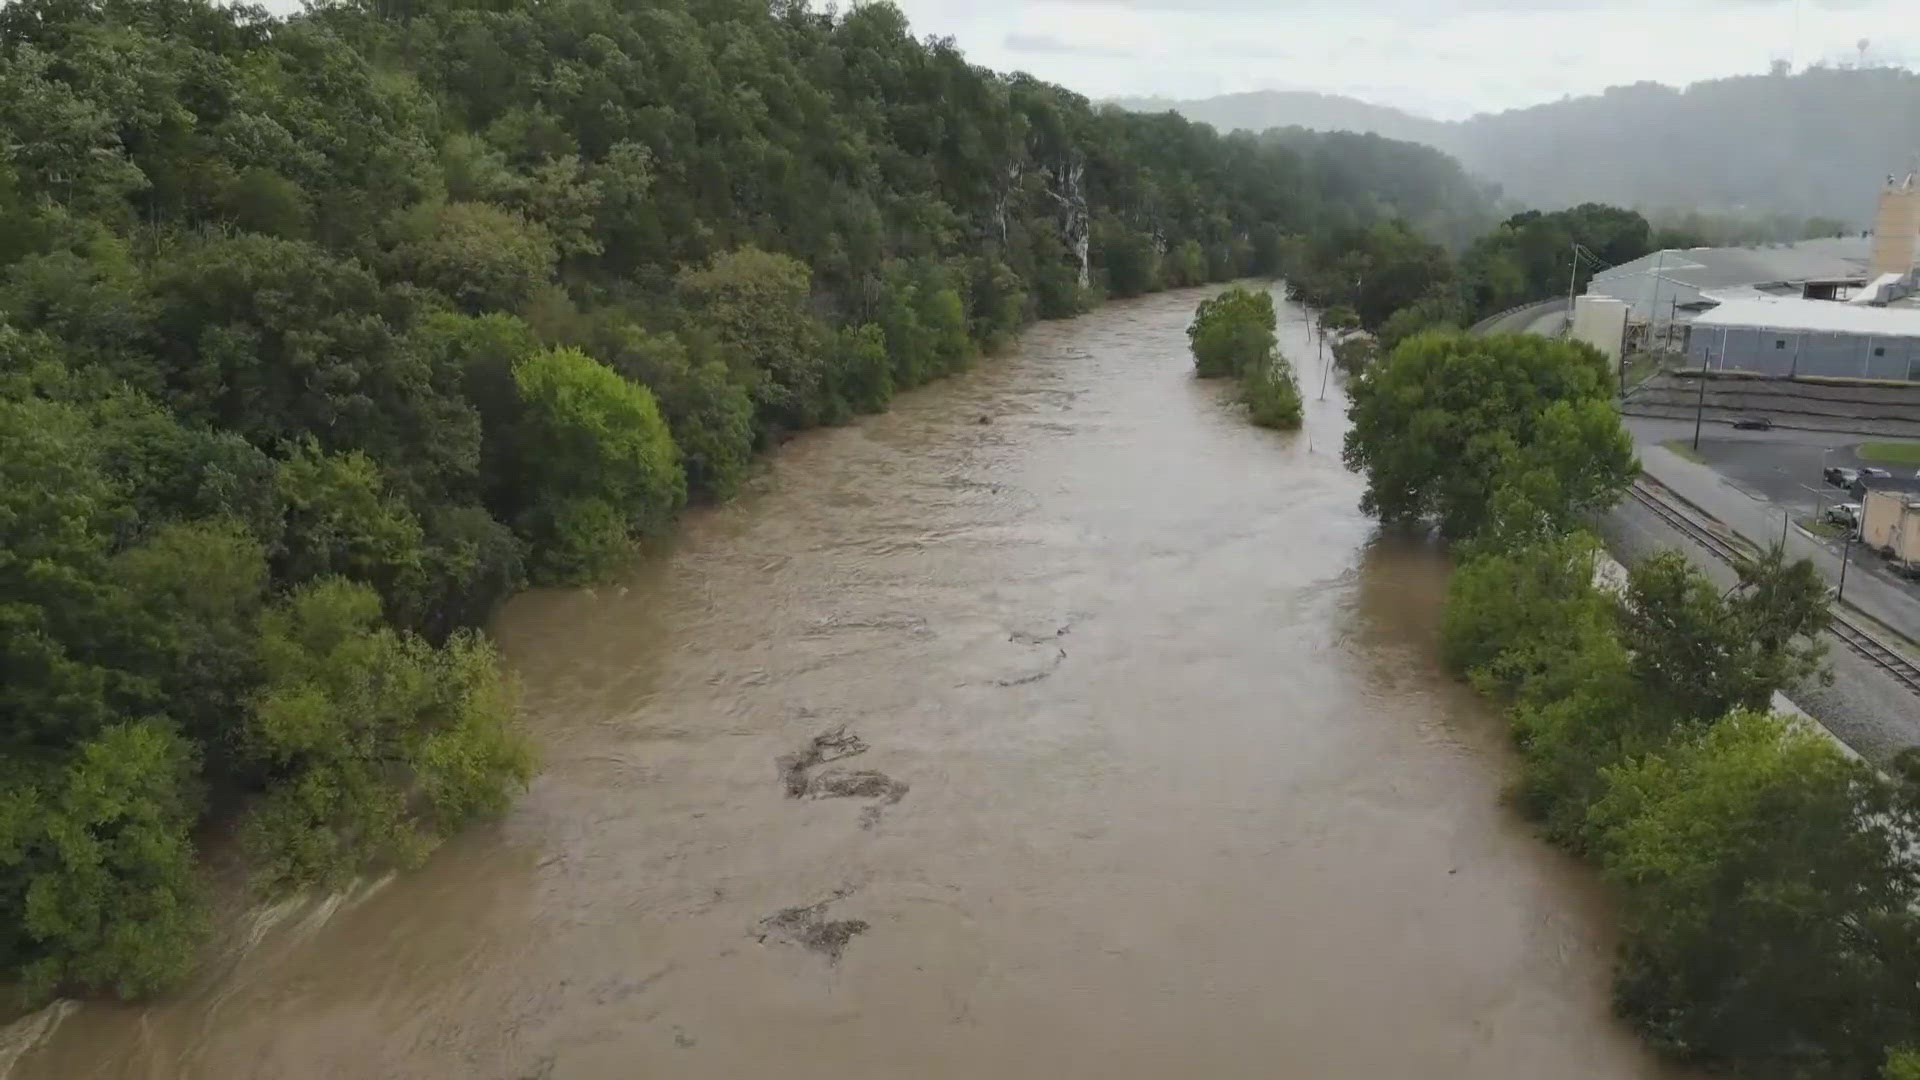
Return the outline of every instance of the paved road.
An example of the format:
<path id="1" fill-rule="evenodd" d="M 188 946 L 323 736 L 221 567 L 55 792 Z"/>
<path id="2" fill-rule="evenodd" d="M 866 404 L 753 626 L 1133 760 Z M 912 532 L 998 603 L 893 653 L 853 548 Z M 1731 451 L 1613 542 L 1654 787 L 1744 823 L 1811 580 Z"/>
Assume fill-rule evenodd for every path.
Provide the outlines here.
<path id="1" fill-rule="evenodd" d="M 1785 524 L 1786 510 L 1737 486 L 1708 466 L 1693 462 L 1660 445 L 1642 445 L 1637 448 L 1645 472 L 1758 547 L 1768 547 L 1784 538 L 1789 557 L 1809 559 L 1830 583 L 1838 583 L 1841 561 L 1837 548 Z M 1870 557 L 1847 572 L 1845 603 L 1913 640 L 1920 641 L 1920 601 L 1907 583 L 1874 573 L 1859 573 L 1861 569 L 1874 570 Z"/>
<path id="2" fill-rule="evenodd" d="M 1853 498 L 1844 490 L 1823 484 L 1821 471 L 1828 465 L 1857 468 L 1862 463 L 1855 452 L 1861 436 L 1774 429 L 1766 432 L 1738 431 L 1725 424 L 1703 426 L 1699 454 L 1724 485 L 1747 500 L 1746 510 L 1766 515 L 1768 540 L 1779 538 L 1784 514 L 1797 519 L 1819 515 L 1827 507 Z M 1857 579 L 1870 578 L 1881 582 L 1898 607 L 1916 612 L 1915 621 L 1920 623 L 1920 582 L 1891 573 L 1878 556 L 1856 545 L 1847 579 L 1850 594 Z M 1635 439 L 1644 463 L 1649 457 L 1648 449 L 1670 441 L 1691 442 L 1692 423 L 1629 418 L 1626 425 Z M 1825 565 L 1838 566 L 1842 545 L 1827 539 L 1801 536 L 1804 541 L 1824 553 Z M 1907 630 L 1908 636 L 1920 641 L 1920 635 Z M 1740 528 L 1751 539 L 1761 539 Z"/>
<path id="3" fill-rule="evenodd" d="M 1478 334 L 1505 333 L 1533 333 L 1546 334 L 1557 333 L 1566 320 L 1568 302 L 1564 297 L 1523 307 L 1485 321 L 1471 329 Z"/>

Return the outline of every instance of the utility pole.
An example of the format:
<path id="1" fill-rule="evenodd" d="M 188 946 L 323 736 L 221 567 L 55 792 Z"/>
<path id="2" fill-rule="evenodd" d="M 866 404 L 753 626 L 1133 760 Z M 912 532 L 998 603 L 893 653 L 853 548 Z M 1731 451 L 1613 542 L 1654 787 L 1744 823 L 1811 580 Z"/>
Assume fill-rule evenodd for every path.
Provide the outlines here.
<path id="1" fill-rule="evenodd" d="M 1692 443 L 1692 448 L 1697 452 L 1699 448 L 1701 430 L 1704 408 L 1704 401 L 1707 365 L 1703 354 L 1702 367 L 1696 377 L 1698 381 L 1698 390 L 1696 410 L 1696 421 Z"/>
<path id="2" fill-rule="evenodd" d="M 1575 295 L 1580 255 L 1580 247 L 1577 241 L 1570 244 L 1571 263 L 1568 298 L 1568 307 L 1569 317 L 1571 320 L 1575 302 Z"/>
<path id="3" fill-rule="evenodd" d="M 1849 562 L 1850 551 L 1854 541 L 1854 531 L 1849 527 L 1843 546 L 1843 557 L 1839 581 L 1835 597 L 1836 604 L 1842 601 L 1844 597 L 1844 590 Z"/>
<path id="4" fill-rule="evenodd" d="M 1320 350 L 1323 367 L 1323 379 L 1318 400 L 1324 401 L 1330 369 L 1330 362 L 1326 355 L 1324 336 L 1321 337 Z"/>
<path id="5" fill-rule="evenodd" d="M 1652 352 L 1654 335 L 1657 324 L 1657 311 L 1658 295 L 1663 277 L 1665 248 L 1658 253 L 1658 260 L 1653 275 L 1653 291 L 1648 307 L 1648 330 L 1643 347 Z"/>

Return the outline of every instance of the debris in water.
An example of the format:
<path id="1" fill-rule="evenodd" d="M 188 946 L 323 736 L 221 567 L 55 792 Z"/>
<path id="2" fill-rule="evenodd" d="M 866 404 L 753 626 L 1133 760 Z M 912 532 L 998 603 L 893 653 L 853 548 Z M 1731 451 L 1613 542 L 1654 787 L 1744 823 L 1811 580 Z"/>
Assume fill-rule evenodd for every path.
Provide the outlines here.
<path id="1" fill-rule="evenodd" d="M 837 963 L 851 939 L 869 929 L 871 924 L 859 919 L 829 920 L 824 918 L 825 909 L 833 902 L 844 897 L 848 890 L 838 890 L 827 899 L 809 905 L 787 908 L 761 921 L 756 940 L 764 944 L 771 936 L 827 956 L 829 963 Z"/>
<path id="2" fill-rule="evenodd" d="M 789 797 L 810 799 L 845 798 L 875 799 L 879 801 L 863 810 L 861 822 L 863 828 L 870 829 L 878 822 L 882 808 L 898 803 L 909 792 L 909 785 L 878 771 L 831 768 L 813 772 L 820 765 L 865 753 L 868 747 L 864 740 L 840 727 L 813 738 L 797 752 L 781 756 L 776 762 L 782 782 Z"/>
<path id="3" fill-rule="evenodd" d="M 1021 644 L 1038 646 L 1050 643 L 1066 636 L 1071 633 L 1075 625 L 1079 620 L 1077 616 L 1059 624 L 1051 631 L 1043 633 L 1026 630 L 1014 630 L 1009 635 L 1009 641 Z"/>
<path id="4" fill-rule="evenodd" d="M 899 802 L 909 790 L 909 786 L 875 770 L 854 770 L 828 769 L 811 779 L 804 790 L 807 798 L 878 798 L 888 805 Z"/>
<path id="5" fill-rule="evenodd" d="M 807 770 L 824 763 L 858 755 L 865 752 L 869 747 L 858 736 L 847 732 L 843 726 L 815 737 L 798 752 L 776 758 L 776 764 L 789 796 L 799 798 L 808 792 Z"/>
<path id="6" fill-rule="evenodd" d="M 1054 673 L 1064 661 L 1067 655 L 1065 648 L 1056 648 L 1056 654 L 1052 662 L 1044 668 L 1028 675 L 1016 678 L 996 680 L 995 685 L 1003 687 L 1011 687 L 1029 684 L 1045 679 Z"/>

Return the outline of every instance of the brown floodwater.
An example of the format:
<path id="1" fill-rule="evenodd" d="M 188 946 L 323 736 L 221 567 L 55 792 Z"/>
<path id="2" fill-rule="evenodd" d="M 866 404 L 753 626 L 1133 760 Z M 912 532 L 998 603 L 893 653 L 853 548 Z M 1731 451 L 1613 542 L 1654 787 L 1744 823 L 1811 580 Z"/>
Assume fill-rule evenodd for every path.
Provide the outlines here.
<path id="1" fill-rule="evenodd" d="M 1121 303 L 1030 331 L 1012 354 L 901 400 L 890 414 L 794 440 L 737 503 L 691 517 L 672 546 L 599 589 L 527 593 L 501 614 L 496 635 L 523 683 L 526 721 L 544 750 L 544 770 L 502 823 L 451 841 L 420 870 L 239 919 L 193 986 L 155 1005 L 65 1007 L 15 1027 L 0 1052 L 16 1078 L 809 1078 L 1623 1078 L 1667 1075 L 1607 1013 L 1608 908 L 1589 874 L 1529 835 L 1498 798 L 1512 767 L 1497 718 L 1436 668 L 1434 641 L 1446 563 L 1427 545 L 1384 537 L 1355 509 L 1361 484 L 1337 459 L 1345 404 L 1306 361 L 1307 430 L 1284 436 L 1247 425 L 1218 386 L 1192 380 L 1183 331 L 1198 292 Z M 1308 358 L 1298 308 L 1282 308 L 1288 354 Z"/>

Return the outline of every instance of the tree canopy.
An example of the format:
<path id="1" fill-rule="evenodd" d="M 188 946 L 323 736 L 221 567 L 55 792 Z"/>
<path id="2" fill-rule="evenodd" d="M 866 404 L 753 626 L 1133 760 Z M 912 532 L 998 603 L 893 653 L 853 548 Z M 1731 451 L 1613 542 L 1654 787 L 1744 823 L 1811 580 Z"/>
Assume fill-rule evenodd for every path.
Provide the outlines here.
<path id="1" fill-rule="evenodd" d="M 1604 358 L 1587 346 L 1528 335 L 1471 337 L 1455 333 L 1428 333 L 1408 339 L 1349 385 L 1352 423 L 1343 451 L 1347 465 L 1368 475 L 1362 508 L 1390 522 L 1434 519 L 1445 536 L 1465 539 L 1490 525 L 1494 493 L 1511 478 L 1532 479 L 1537 508 L 1560 520 L 1609 505 L 1633 473 L 1632 447 L 1609 404 L 1609 379 Z"/>

